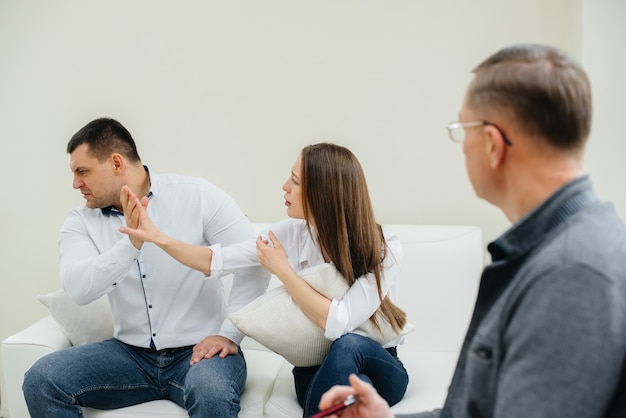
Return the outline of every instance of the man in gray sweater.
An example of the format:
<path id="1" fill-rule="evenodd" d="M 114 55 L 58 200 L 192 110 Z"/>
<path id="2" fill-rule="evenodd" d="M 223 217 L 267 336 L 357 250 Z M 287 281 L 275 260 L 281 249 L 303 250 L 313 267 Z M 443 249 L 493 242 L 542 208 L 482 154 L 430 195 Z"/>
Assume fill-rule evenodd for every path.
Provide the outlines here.
<path id="1" fill-rule="evenodd" d="M 599 201 L 582 167 L 584 147 L 590 131 L 592 102 L 590 85 L 584 70 L 565 53 L 553 47 L 540 45 L 514 45 L 497 52 L 478 66 L 470 83 L 457 122 L 448 125 L 451 140 L 462 143 L 468 176 L 477 195 L 500 208 L 512 223 L 512 227 L 488 246 L 493 262 L 483 272 L 475 307 L 443 409 L 404 416 L 413 418 L 444 417 L 546 417 L 626 417 L 626 228 L 611 204 Z M 325 394 L 320 403 L 322 409 L 340 402 L 349 394 L 358 394 L 359 402 L 335 415 L 343 417 L 393 417 L 389 408 L 368 384 L 351 375 L 351 387 L 335 387 Z"/>

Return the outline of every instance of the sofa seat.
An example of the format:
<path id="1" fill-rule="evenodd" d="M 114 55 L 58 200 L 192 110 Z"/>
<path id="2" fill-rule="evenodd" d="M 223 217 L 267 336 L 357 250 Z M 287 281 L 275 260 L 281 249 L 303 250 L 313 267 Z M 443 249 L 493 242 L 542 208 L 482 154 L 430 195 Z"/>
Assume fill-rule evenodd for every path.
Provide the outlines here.
<path id="1" fill-rule="evenodd" d="M 167 417 L 178 418 L 176 417 L 188 418 L 186 411 L 175 403 L 168 400 L 158 400 L 115 410 L 106 411 L 89 408 L 83 408 L 83 413 L 85 418 L 137 418 L 160 417 Z"/>
<path id="2" fill-rule="evenodd" d="M 19 385 L 6 385 L 9 404 L 9 418 L 25 418 L 29 416 L 21 391 L 23 375 L 37 359 L 54 351 L 71 347 L 70 341 L 66 337 L 62 327 L 52 316 L 46 316 L 20 332 L 2 341 L 2 349 L 4 376 L 18 376 Z M 248 377 L 244 391 L 241 397 L 241 410 L 238 416 L 244 418 L 257 418 L 263 416 L 263 410 L 277 376 L 285 362 L 283 358 L 248 338 L 244 338 L 241 346 L 245 356 L 248 370 Z M 102 418 L 177 417 L 189 418 L 185 410 L 169 400 L 158 400 L 118 409 L 106 411 L 83 407 L 84 418 Z"/>
<path id="3" fill-rule="evenodd" d="M 442 406 L 472 311 L 483 263 L 482 231 L 476 226 L 388 224 L 384 225 L 401 238 L 404 253 L 398 305 L 406 311 L 416 330 L 406 336 L 404 344 L 398 347 L 399 356 L 409 373 L 410 381 L 405 398 L 391 409 L 396 414 L 428 410 Z M 248 367 L 248 379 L 242 396 L 240 417 L 301 418 L 303 413 L 296 400 L 292 374 L 292 365 L 247 336 L 241 344 Z M 1 342 L 4 384 L 8 398 L 1 401 L 8 404 L 9 418 L 28 418 L 28 413 L 21 389 L 24 374 L 37 359 L 51 352 L 72 346 L 62 327 L 52 316 L 47 316 Z M 84 417 L 91 418 L 187 417 L 186 411 L 168 400 L 160 400 L 114 410 L 106 411 L 84 408 Z M 273 277 L 270 287 L 281 284 Z M 255 224 L 259 231 L 266 224 Z"/>

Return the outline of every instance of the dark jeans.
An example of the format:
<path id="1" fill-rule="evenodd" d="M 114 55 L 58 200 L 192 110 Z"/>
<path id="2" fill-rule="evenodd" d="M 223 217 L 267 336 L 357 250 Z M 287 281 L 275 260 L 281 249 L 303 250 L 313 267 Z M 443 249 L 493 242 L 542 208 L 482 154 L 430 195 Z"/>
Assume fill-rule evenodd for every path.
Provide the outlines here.
<path id="1" fill-rule="evenodd" d="M 329 352 L 320 366 L 308 367 L 294 367 L 293 372 L 296 392 L 298 401 L 304 410 L 304 418 L 319 412 L 318 405 L 323 394 L 334 385 L 349 385 L 349 374 L 356 374 L 359 378 L 372 384 L 378 392 L 390 405 L 394 405 L 401 400 L 405 393 L 409 380 L 408 375 L 403 365 L 397 356 L 395 347 L 386 349 L 376 342 L 368 338 L 355 334 L 347 334 L 333 342 Z"/>
<path id="2" fill-rule="evenodd" d="M 34 418 L 61 417 L 65 418 L 82 417 L 81 405 L 101 409 L 112 409 L 158 399 L 170 399 L 188 411 L 190 417 L 236 417 L 239 411 L 239 396 L 246 381 L 246 365 L 242 352 L 222 358 L 215 356 L 190 366 L 192 346 L 175 349 L 155 350 L 130 346 L 114 339 L 101 342 L 74 347 L 54 352 L 39 359 L 25 375 L 23 390 L 30 415 Z"/>

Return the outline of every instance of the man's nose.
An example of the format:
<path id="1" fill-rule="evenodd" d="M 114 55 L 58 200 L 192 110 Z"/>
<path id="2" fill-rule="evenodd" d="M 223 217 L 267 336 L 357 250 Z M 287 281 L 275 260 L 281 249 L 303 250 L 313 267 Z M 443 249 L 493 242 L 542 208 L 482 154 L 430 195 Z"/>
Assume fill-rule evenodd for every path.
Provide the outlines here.
<path id="1" fill-rule="evenodd" d="M 72 185 L 74 189 L 79 189 L 84 184 L 82 180 L 81 180 L 76 176 L 74 176 L 73 183 Z"/>

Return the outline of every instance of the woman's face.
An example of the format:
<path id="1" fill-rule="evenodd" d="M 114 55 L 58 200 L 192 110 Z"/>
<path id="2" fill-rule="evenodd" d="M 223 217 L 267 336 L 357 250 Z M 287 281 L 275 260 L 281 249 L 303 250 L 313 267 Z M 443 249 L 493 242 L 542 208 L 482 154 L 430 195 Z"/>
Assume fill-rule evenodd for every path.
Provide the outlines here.
<path id="1" fill-rule="evenodd" d="M 287 216 L 298 219 L 304 219 L 304 211 L 302 202 L 301 187 L 301 156 L 299 156 L 293 165 L 290 176 L 284 184 L 282 188 L 285 193 L 284 197 L 285 199 L 285 204 L 287 208 Z"/>

